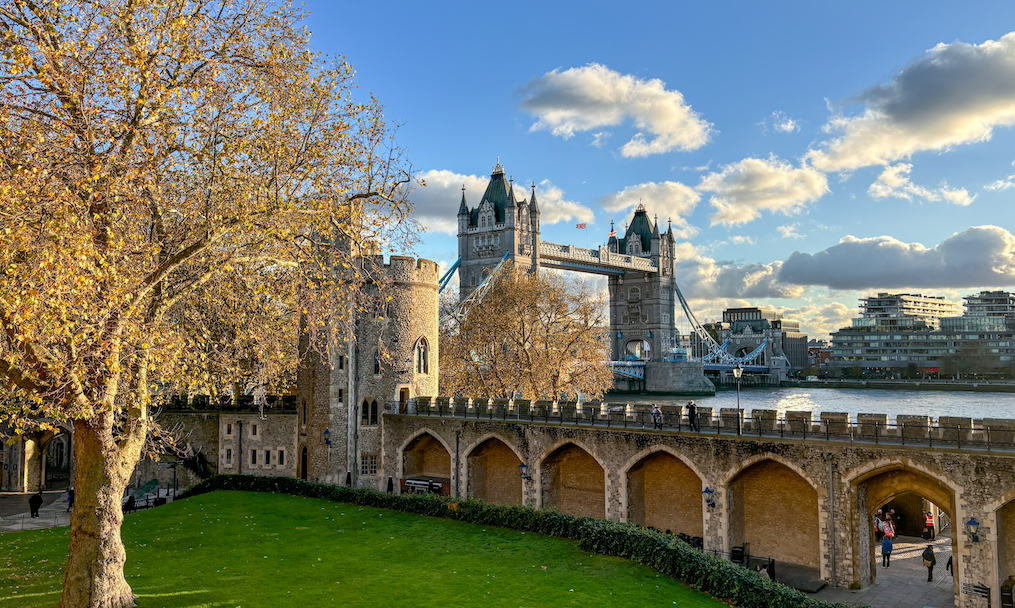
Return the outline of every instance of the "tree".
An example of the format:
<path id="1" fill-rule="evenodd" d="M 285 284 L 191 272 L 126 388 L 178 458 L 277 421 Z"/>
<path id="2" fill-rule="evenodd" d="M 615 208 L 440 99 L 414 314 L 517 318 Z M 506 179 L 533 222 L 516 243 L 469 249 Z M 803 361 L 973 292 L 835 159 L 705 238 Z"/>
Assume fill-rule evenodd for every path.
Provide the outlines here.
<path id="1" fill-rule="evenodd" d="M 607 328 L 601 294 L 597 295 L 588 283 L 568 278 L 560 274 L 544 272 L 537 275 L 519 272 L 512 265 L 506 265 L 482 301 L 468 309 L 461 321 L 442 325 L 440 390 L 443 395 L 463 395 L 473 397 L 516 397 L 555 400 L 566 397 L 576 397 L 578 392 L 596 399 L 612 386 L 612 371 L 609 367 L 606 338 Z"/>
<path id="2" fill-rule="evenodd" d="M 315 337 L 340 324 L 362 276 L 353 257 L 364 248 L 407 239 L 412 235 L 405 202 L 410 174 L 375 101 L 359 102 L 353 97 L 353 68 L 341 61 L 329 63 L 308 49 L 309 35 L 296 24 L 305 16 L 288 3 L 269 8 L 257 0 L 51 0 L 9 0 L 0 6 L 0 330 L 0 420 L 22 436 L 70 421 L 74 430 L 76 504 L 71 521 L 70 549 L 60 606 L 131 606 L 134 598 L 123 574 L 125 552 L 120 536 L 122 494 L 153 427 L 148 408 L 154 391 L 189 385 L 224 386 L 258 377 L 282 377 L 295 362 L 296 331 L 302 317 Z"/>

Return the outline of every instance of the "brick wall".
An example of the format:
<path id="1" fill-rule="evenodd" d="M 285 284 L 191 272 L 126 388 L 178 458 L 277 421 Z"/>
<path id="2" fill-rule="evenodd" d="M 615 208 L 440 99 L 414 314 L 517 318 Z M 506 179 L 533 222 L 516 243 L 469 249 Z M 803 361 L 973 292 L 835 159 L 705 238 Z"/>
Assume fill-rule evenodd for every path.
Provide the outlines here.
<path id="1" fill-rule="evenodd" d="M 506 505 L 520 505 L 522 498 L 522 481 L 519 471 L 520 461 L 517 456 L 508 446 L 498 439 L 491 438 L 476 447 L 468 456 L 467 495 L 490 503 Z"/>
<path id="2" fill-rule="evenodd" d="M 677 458 L 666 452 L 656 452 L 643 459 L 630 470 L 627 477 L 628 521 L 662 531 L 671 530 L 673 534 L 684 533 L 692 536 L 703 536 L 703 526 L 701 490 L 701 480 L 693 470 Z"/>
<path id="3" fill-rule="evenodd" d="M 424 433 L 412 441 L 403 452 L 403 478 L 420 477 L 432 477 L 449 480 L 451 476 L 451 456 L 442 444 L 432 436 Z"/>
<path id="4" fill-rule="evenodd" d="M 555 509 L 571 515 L 604 518 L 605 514 L 604 470 L 588 452 L 572 444 L 566 444 L 555 451 L 543 461 L 541 469 L 542 505 L 544 509 Z"/>

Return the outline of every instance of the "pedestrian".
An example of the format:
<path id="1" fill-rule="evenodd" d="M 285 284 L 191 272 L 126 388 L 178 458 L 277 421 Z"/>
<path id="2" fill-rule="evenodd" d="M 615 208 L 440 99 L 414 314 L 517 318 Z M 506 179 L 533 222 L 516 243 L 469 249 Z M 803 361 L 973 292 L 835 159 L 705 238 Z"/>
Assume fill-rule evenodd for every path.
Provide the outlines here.
<path id="1" fill-rule="evenodd" d="M 662 430 L 662 413 L 660 409 L 657 404 L 653 404 L 652 409 L 652 413 L 653 425 L 654 429 Z"/>
<path id="2" fill-rule="evenodd" d="M 879 509 L 873 518 L 874 532 L 876 541 L 880 542 L 884 535 L 884 515 L 883 511 Z"/>
<path id="3" fill-rule="evenodd" d="M 897 514 L 895 509 L 890 509 L 888 514 L 893 522 L 893 527 L 897 532 L 901 526 L 902 518 L 899 514 Z"/>
<path id="4" fill-rule="evenodd" d="M 697 410 L 694 400 L 688 402 L 687 407 L 687 415 L 690 429 L 697 432 L 700 432 L 700 429 L 698 419 Z"/>
<path id="5" fill-rule="evenodd" d="M 928 569 L 928 582 L 933 582 L 933 569 L 936 563 L 936 558 L 933 549 L 933 545 L 928 545 L 922 554 L 924 567 L 925 565 Z"/>
<path id="6" fill-rule="evenodd" d="M 764 564 L 760 564 L 756 567 L 756 571 L 764 578 L 768 579 L 770 576 L 766 567 Z"/>
<path id="7" fill-rule="evenodd" d="M 935 540 L 935 526 L 934 517 L 931 511 L 927 511 L 925 517 L 925 534 L 928 535 L 929 540 Z"/>
<path id="8" fill-rule="evenodd" d="M 950 555 L 946 563 L 946 571 L 951 575 L 954 577 L 953 568 L 953 557 Z"/>
<path id="9" fill-rule="evenodd" d="M 896 535 L 896 528 L 894 518 L 889 513 L 886 517 L 883 523 L 884 527 L 884 538 L 894 539 Z"/>
<path id="10" fill-rule="evenodd" d="M 68 495 L 67 499 L 68 503 L 67 512 L 71 512 L 74 506 L 75 492 L 73 487 L 68 488 Z"/>
<path id="11" fill-rule="evenodd" d="M 29 498 L 30 516 L 32 518 L 36 518 L 40 517 L 39 510 L 44 501 L 41 489 L 36 494 L 34 494 Z"/>
<path id="12" fill-rule="evenodd" d="M 882 560 L 884 568 L 890 567 L 890 557 L 893 549 L 893 545 L 892 538 L 886 535 L 881 541 L 882 551 Z"/>

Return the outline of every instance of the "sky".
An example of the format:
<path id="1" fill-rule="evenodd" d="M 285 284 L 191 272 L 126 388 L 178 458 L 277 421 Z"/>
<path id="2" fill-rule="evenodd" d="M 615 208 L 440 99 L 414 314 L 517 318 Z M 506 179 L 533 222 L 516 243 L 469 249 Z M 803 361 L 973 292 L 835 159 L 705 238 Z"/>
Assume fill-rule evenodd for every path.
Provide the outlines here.
<path id="1" fill-rule="evenodd" d="M 470 207 L 477 205 L 498 158 L 518 186 L 536 185 L 543 240 L 593 247 L 605 242 L 612 220 L 621 233 L 640 202 L 677 236 L 677 281 L 699 320 L 717 320 L 728 306 L 762 306 L 780 309 L 813 338 L 825 338 L 858 314 L 858 299 L 882 291 L 941 295 L 955 301 L 984 289 L 1015 288 L 1015 2 L 700 2 L 618 3 L 341 2 L 306 0 L 314 49 L 347 59 L 356 69 L 360 93 L 376 95 L 424 186 L 413 191 L 414 215 L 427 229 L 413 254 L 449 265 L 457 258 L 456 217 L 463 184 Z"/>

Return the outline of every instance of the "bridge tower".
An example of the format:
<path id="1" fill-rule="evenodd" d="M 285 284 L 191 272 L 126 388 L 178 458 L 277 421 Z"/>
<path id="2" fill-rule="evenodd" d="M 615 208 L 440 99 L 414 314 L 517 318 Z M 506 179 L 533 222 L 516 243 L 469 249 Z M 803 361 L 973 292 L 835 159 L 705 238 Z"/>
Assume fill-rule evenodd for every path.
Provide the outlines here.
<path id="1" fill-rule="evenodd" d="M 493 169 L 489 183 L 477 206 L 470 209 L 466 200 L 464 187 L 458 215 L 458 245 L 461 264 L 459 268 L 460 286 L 460 299 L 464 300 L 482 281 L 485 275 L 508 253 L 516 268 L 534 272 L 540 267 L 539 245 L 540 241 L 539 213 L 534 186 L 528 202 L 513 189 L 513 180 L 505 179 L 505 171 L 498 158 L 497 164 Z"/>
<path id="2" fill-rule="evenodd" d="M 675 293 L 676 285 L 674 273 L 675 241 L 671 225 L 665 233 L 660 233 L 657 221 L 650 220 L 643 205 L 639 205 L 623 237 L 618 239 L 612 231 L 606 248 L 612 253 L 648 259 L 658 271 L 648 272 L 629 270 L 620 275 L 609 275 L 611 345 L 613 360 L 639 360 L 659 362 L 672 358 L 671 354 L 678 345 L 678 335 L 675 316 Z"/>

